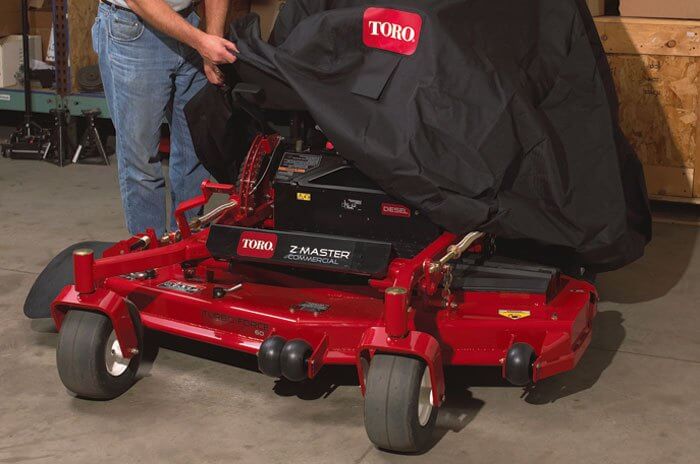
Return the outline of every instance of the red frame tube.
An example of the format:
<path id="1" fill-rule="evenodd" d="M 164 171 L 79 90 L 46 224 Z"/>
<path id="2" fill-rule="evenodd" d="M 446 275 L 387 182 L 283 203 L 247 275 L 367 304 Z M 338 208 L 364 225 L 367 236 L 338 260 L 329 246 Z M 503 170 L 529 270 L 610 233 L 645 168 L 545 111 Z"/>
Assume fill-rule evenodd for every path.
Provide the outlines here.
<path id="1" fill-rule="evenodd" d="M 75 286 L 77 292 L 87 294 L 95 291 L 95 278 L 93 270 L 94 260 L 94 251 L 90 249 L 81 249 L 73 251 L 73 263 Z"/>

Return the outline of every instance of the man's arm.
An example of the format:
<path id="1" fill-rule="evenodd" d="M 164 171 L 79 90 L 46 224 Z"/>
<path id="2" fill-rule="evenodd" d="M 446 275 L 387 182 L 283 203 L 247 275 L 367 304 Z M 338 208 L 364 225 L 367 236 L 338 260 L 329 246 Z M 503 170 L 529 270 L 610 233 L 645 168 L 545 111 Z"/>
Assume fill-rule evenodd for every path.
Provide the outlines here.
<path id="1" fill-rule="evenodd" d="M 223 37 L 225 33 L 225 27 L 229 6 L 232 0 L 205 0 L 206 18 L 206 29 L 207 33 L 218 37 Z M 205 58 L 204 61 L 204 71 L 209 81 L 213 84 L 217 85 L 221 85 L 225 82 L 222 75 L 217 65 L 211 61 Z"/>
<path id="2" fill-rule="evenodd" d="M 237 59 L 233 53 L 238 51 L 234 44 L 220 36 L 206 33 L 194 27 L 175 11 L 163 0 L 126 0 L 127 5 L 137 14 L 154 27 L 164 33 L 190 46 L 199 52 L 205 60 L 217 64 L 232 63 Z M 223 2 L 225 0 L 219 0 L 213 3 Z M 225 14 L 221 26 L 222 32 Z"/>

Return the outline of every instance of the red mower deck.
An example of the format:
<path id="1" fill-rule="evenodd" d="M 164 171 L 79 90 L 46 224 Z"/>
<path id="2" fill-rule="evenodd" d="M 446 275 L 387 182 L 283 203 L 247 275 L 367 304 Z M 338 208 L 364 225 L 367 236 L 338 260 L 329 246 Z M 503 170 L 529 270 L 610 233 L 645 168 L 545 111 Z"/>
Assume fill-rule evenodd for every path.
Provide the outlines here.
<path id="1" fill-rule="evenodd" d="M 489 260 L 490 238 L 477 232 L 461 237 L 445 232 L 411 256 L 390 255 L 392 245 L 381 241 L 277 230 L 274 219 L 274 187 L 269 178 L 260 180 L 261 165 L 280 148 L 280 136 L 258 136 L 250 151 L 238 187 L 204 182 L 201 196 L 182 205 L 175 214 L 181 231 L 159 239 L 152 230 L 113 245 L 97 260 L 90 250 L 74 251 L 74 284 L 66 286 L 52 303 L 51 314 L 63 336 L 59 348 L 59 372 L 67 387 L 85 398 L 107 398 L 120 395 L 135 382 L 123 380 L 146 352 L 145 328 L 257 355 L 262 372 L 298 381 L 315 377 L 325 364 L 356 365 L 362 393 L 366 395 L 365 422 L 370 439 L 380 447 L 397 451 L 419 451 L 427 446 L 437 411 L 445 397 L 444 365 L 501 366 L 504 378 L 522 386 L 574 368 L 590 343 L 598 296 L 592 284 L 550 270 L 540 291 L 470 286 L 468 277 Z M 67 352 L 64 336 L 98 354 L 106 349 L 108 372 L 94 372 L 94 383 L 84 386 L 69 372 L 81 362 L 79 353 Z M 76 322 L 69 322 L 70 334 L 63 334 L 68 316 L 75 319 L 85 312 L 106 316 L 103 320 L 81 319 L 81 324 L 104 336 L 102 345 L 89 345 L 80 337 Z M 228 202 L 202 218 L 188 223 L 185 212 L 205 205 L 215 193 L 228 195 Z M 391 381 L 402 385 L 391 402 L 384 393 Z M 520 272 L 512 267 L 486 269 L 490 272 Z M 300 262 L 292 247 L 302 247 L 304 262 Z M 130 367 L 117 376 L 109 366 Z M 107 345 L 112 328 L 118 342 Z M 395 430 L 396 436 L 384 436 L 382 430 Z"/>

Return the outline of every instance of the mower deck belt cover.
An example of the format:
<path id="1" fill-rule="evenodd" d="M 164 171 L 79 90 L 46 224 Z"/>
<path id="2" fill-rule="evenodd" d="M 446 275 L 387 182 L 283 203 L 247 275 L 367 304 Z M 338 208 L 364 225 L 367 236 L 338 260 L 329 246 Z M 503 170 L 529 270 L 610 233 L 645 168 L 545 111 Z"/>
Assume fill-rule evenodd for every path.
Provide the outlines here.
<path id="1" fill-rule="evenodd" d="M 275 228 L 280 230 L 313 232 L 391 242 L 400 257 L 411 257 L 437 238 L 442 231 L 417 210 L 407 206 L 383 192 L 376 184 L 338 155 L 323 152 L 309 153 L 288 152 L 283 153 L 274 181 L 275 199 Z"/>
<path id="2" fill-rule="evenodd" d="M 368 276 L 378 278 L 385 277 L 392 253 L 392 247 L 390 243 L 299 232 L 271 231 L 218 224 L 211 226 L 207 242 L 207 248 L 214 258 L 222 260 L 234 260 L 259 262 L 289 266 L 327 270 Z"/>
<path id="3" fill-rule="evenodd" d="M 641 257 L 651 236 L 651 221 L 642 167 L 618 125 L 618 101 L 605 54 L 585 0 L 390 0 L 336 0 L 322 1 L 288 0 L 281 9 L 269 43 L 260 38 L 259 18 L 251 13 L 230 26 L 228 37 L 239 47 L 238 61 L 282 82 L 303 101 L 312 118 L 341 155 L 402 204 L 418 210 L 443 229 L 461 235 L 477 229 L 507 240 L 526 240 L 522 247 L 531 252 L 527 259 L 559 266 L 582 266 L 594 272 L 616 269 Z M 235 131 L 235 120 L 215 122 L 228 112 L 219 92 L 209 87 L 191 101 L 187 111 L 197 153 L 210 157 L 231 158 L 235 152 L 225 150 L 226 141 Z M 238 64 L 223 68 L 229 82 L 235 80 Z"/>

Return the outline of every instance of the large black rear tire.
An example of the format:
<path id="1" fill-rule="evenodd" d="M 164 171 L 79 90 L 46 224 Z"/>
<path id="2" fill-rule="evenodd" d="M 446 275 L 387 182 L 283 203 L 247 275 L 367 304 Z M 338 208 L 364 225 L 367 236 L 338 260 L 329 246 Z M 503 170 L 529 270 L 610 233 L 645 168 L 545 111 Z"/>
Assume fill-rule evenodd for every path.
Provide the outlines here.
<path id="1" fill-rule="evenodd" d="M 24 308 L 24 314 L 29 318 L 33 319 L 50 318 L 50 305 L 65 286 L 74 283 L 72 254 L 76 249 L 88 248 L 93 250 L 96 258 L 101 257 L 104 251 L 113 246 L 112 242 L 85 241 L 75 244 L 67 248 L 53 258 L 37 278 L 30 291 L 25 301 Z"/>
<path id="2" fill-rule="evenodd" d="M 57 350 L 57 365 L 60 378 L 66 388 L 77 396 L 84 399 L 105 400 L 116 398 L 125 392 L 136 382 L 138 369 L 141 361 L 141 352 L 130 359 L 121 359 L 120 346 L 114 344 L 116 340 L 111 322 L 105 315 L 95 312 L 76 310 L 69 310 L 62 322 Z"/>
<path id="3" fill-rule="evenodd" d="M 438 408 L 430 405 L 430 377 L 426 364 L 420 360 L 403 356 L 376 354 L 372 359 L 367 376 L 364 409 L 366 431 L 371 441 L 379 448 L 399 452 L 418 453 L 426 451 L 433 441 Z"/>

